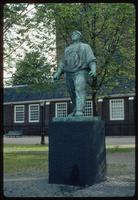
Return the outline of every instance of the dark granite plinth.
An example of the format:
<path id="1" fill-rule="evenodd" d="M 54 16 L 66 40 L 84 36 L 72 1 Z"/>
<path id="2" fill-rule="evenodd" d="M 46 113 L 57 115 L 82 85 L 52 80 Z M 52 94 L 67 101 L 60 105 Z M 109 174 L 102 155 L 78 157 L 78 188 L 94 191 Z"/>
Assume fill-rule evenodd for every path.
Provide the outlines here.
<path id="1" fill-rule="evenodd" d="M 104 122 L 100 120 L 90 120 L 92 121 L 76 122 L 71 121 L 65 122 L 51 122 L 49 129 L 49 183 L 61 184 L 74 185 L 81 185 L 79 186 L 91 185 L 101 181 L 105 181 L 106 169 L 106 164 L 105 143 Z"/>

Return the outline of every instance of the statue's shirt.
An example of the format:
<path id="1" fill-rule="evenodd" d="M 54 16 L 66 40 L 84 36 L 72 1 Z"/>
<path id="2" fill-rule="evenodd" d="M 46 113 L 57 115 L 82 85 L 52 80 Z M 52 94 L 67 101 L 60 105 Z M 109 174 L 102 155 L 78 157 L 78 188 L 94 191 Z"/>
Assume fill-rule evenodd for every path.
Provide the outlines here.
<path id="1" fill-rule="evenodd" d="M 64 72 L 76 72 L 84 69 L 89 68 L 89 63 L 95 61 L 96 59 L 90 46 L 87 44 L 81 42 L 76 44 L 71 44 L 70 46 L 65 49 L 64 55 L 62 60 L 60 66 Z"/>

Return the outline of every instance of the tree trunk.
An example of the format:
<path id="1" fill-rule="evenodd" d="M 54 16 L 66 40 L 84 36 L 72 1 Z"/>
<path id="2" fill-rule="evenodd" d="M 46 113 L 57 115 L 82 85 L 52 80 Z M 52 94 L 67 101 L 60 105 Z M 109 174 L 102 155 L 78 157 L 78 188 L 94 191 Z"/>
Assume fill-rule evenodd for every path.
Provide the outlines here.
<path id="1" fill-rule="evenodd" d="M 93 108 L 93 116 L 98 116 L 97 107 L 97 97 L 96 99 L 97 92 L 97 88 L 96 90 L 97 86 L 97 77 L 93 77 L 92 86 L 91 84 L 92 88 L 92 94 Z"/>
<path id="2" fill-rule="evenodd" d="M 43 104 L 41 107 L 41 144 L 44 145 L 45 143 L 45 139 L 44 126 L 44 108 L 45 108 Z"/>
<path id="3" fill-rule="evenodd" d="M 94 91 L 92 91 L 92 95 L 93 105 L 93 116 L 98 116 L 97 109 L 96 95 L 96 92 Z"/>

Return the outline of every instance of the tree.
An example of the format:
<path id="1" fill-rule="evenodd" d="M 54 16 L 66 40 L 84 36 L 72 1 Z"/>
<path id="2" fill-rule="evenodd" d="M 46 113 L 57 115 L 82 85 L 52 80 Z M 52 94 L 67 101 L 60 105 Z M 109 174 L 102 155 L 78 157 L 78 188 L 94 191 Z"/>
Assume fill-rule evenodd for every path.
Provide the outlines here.
<path id="1" fill-rule="evenodd" d="M 45 58 L 44 60 L 48 60 L 53 65 L 55 58 L 54 53 L 55 55 L 55 38 L 49 39 L 49 35 L 52 33 L 54 36 L 54 28 L 48 23 L 46 18 L 43 18 L 44 21 L 40 21 L 38 15 L 37 17 L 38 13 L 35 7 L 36 4 L 29 4 L 25 3 L 23 4 L 19 3 L 15 4 L 11 4 L 5 4 L 4 7 L 4 70 L 12 74 L 13 68 L 17 69 L 16 68 L 16 63 L 23 59 L 25 54 L 30 53 L 28 52 L 36 51 L 42 54 Z M 39 11 L 39 15 L 41 15 L 40 13 Z M 8 85 L 9 81 L 7 81 Z"/>
<path id="2" fill-rule="evenodd" d="M 35 8 L 35 13 L 32 19 L 30 27 L 34 26 L 34 32 L 38 32 L 35 37 L 40 37 L 40 41 L 36 42 L 36 43 L 27 39 L 30 49 L 35 50 L 41 53 L 45 51 L 49 54 L 51 47 L 53 53 L 55 46 L 53 48 L 51 43 L 55 41 L 49 42 L 50 34 L 56 34 L 57 59 L 59 59 L 63 53 L 64 47 L 70 44 L 70 34 L 74 29 L 82 32 L 83 36 L 83 41 L 89 44 L 92 48 L 97 59 L 97 79 L 89 79 L 88 83 L 91 89 L 92 96 L 95 106 L 96 102 L 95 101 L 97 94 L 103 86 L 111 90 L 115 85 L 119 84 L 120 76 L 123 80 L 134 79 L 135 77 L 135 60 L 135 9 L 133 4 L 127 3 L 59 3 L 49 3 L 45 4 L 34 4 Z M 49 35 L 47 36 L 45 35 L 47 26 L 49 31 Z M 56 69 L 56 64 L 52 66 Z M 11 43 L 9 40 L 9 46 Z"/>
<path id="3" fill-rule="evenodd" d="M 87 82 L 91 88 L 91 91 L 94 104 L 94 115 L 96 115 L 96 97 L 97 93 L 103 86 L 108 87 L 111 91 L 115 85 L 119 84 L 120 75 L 124 80 L 128 81 L 128 79 L 134 79 L 135 75 L 135 13 L 135 9 L 133 4 L 129 4 L 125 3 L 123 4 L 115 3 L 117 4 L 103 3 L 98 4 L 90 3 L 69 4 L 56 4 L 50 5 L 50 10 L 52 7 L 52 13 L 56 21 L 56 26 L 58 38 L 57 39 L 57 48 L 60 47 L 61 41 L 64 41 L 65 45 L 69 45 L 70 42 L 68 38 L 71 31 L 75 29 L 80 30 L 83 34 L 84 38 L 83 38 L 86 43 L 90 44 L 93 49 L 95 55 L 97 59 L 97 79 L 91 79 Z M 63 48 L 58 55 L 60 57 L 63 51 Z"/>
<path id="4" fill-rule="evenodd" d="M 14 85 L 21 85 L 19 84 L 31 86 L 32 88 L 35 87 L 35 89 L 44 89 L 45 87 L 49 88 L 52 87 L 52 79 L 50 71 L 51 71 L 51 66 L 40 53 L 36 51 L 32 51 L 32 52 L 27 53 L 24 58 L 17 63 L 17 66 L 16 73 L 14 73 L 11 80 L 11 84 Z"/>
<path id="5" fill-rule="evenodd" d="M 11 68 L 7 65 L 11 66 L 11 61 L 15 61 L 15 57 L 18 58 L 19 52 L 18 54 L 18 50 L 26 41 L 28 36 L 27 32 L 28 32 L 31 26 L 32 21 L 30 19 L 27 14 L 30 12 L 31 12 L 32 8 L 28 10 L 29 6 L 29 4 L 5 4 L 4 7 L 4 38 L 4 62 L 5 70 Z"/>

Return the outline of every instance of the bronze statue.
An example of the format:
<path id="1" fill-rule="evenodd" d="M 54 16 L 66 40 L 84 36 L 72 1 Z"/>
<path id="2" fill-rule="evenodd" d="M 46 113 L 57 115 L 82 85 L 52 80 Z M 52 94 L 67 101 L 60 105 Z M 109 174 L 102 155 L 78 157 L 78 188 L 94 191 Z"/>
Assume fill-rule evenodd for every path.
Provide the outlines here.
<path id="1" fill-rule="evenodd" d="M 97 76 L 96 75 L 96 59 L 91 48 L 88 44 L 84 43 L 81 42 L 81 38 L 82 36 L 81 32 L 77 31 L 73 31 L 71 36 L 72 42 L 72 44 L 67 47 L 64 52 L 64 55 L 61 61 L 60 61 L 58 69 L 56 73 L 54 74 L 53 79 L 55 80 L 59 80 L 61 75 L 64 73 L 65 75 L 67 88 L 70 95 L 73 106 L 73 112 L 68 116 L 81 116 L 83 115 L 86 98 L 86 89 L 88 74 L 93 77 Z"/>

